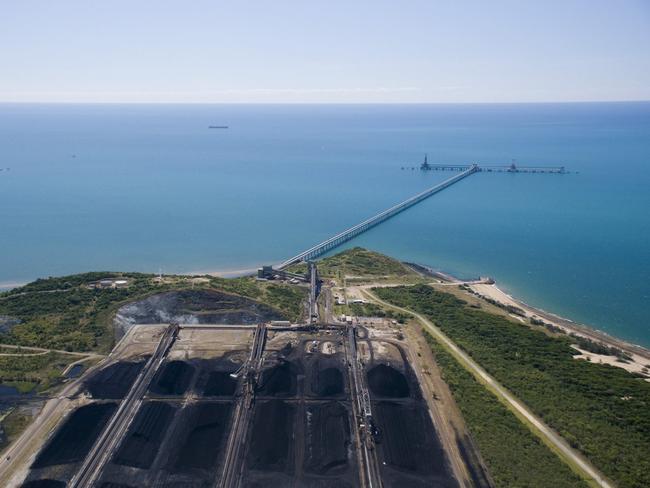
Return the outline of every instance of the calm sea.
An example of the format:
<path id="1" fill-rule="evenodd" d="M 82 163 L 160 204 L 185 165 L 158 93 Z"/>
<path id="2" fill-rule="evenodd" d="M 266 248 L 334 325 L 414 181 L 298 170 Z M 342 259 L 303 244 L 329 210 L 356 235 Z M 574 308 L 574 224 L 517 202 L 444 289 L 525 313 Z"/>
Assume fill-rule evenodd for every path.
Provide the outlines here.
<path id="1" fill-rule="evenodd" d="M 650 103 L 603 104 L 360 106 L 180 105 L 0 105 L 0 265 L 0 284 L 20 283 L 38 277 L 92 270 L 136 270 L 165 273 L 248 269 L 281 260 L 451 175 L 406 169 L 418 165 L 426 152 L 431 162 L 507 164 L 514 158 L 520 165 L 565 165 L 577 175 L 481 174 L 469 178 L 351 242 L 465 277 L 492 275 L 504 289 L 531 304 L 641 344 L 650 345 Z M 230 129 L 208 129 L 209 125 L 228 125 Z"/>

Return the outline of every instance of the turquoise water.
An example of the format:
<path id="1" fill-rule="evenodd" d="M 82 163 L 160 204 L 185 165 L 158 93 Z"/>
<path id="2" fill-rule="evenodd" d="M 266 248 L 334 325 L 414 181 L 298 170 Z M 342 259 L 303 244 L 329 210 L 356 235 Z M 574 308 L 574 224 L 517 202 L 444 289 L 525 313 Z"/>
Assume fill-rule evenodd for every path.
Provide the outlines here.
<path id="1" fill-rule="evenodd" d="M 400 169 L 404 165 L 417 165 L 426 151 L 431 162 L 500 164 L 515 158 L 520 164 L 565 165 L 579 175 L 478 174 L 471 177 L 350 242 L 466 277 L 493 275 L 504 289 L 530 303 L 635 342 L 650 345 L 650 103 L 611 104 L 355 106 L 137 105 L 0 105 L 0 167 L 11 169 L 0 172 L 0 282 L 6 286 L 38 277 L 101 269 L 182 272 L 252 269 L 264 263 L 277 262 L 451 175 Z M 229 130 L 208 130 L 208 125 L 230 125 Z"/>

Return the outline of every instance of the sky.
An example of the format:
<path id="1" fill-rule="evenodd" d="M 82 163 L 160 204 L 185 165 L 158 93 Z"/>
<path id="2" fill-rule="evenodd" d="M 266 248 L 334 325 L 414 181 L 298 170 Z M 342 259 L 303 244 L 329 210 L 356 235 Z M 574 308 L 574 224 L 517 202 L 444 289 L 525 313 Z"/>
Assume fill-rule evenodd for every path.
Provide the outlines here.
<path id="1" fill-rule="evenodd" d="M 0 102 L 180 102 L 359 103 L 536 102 L 650 100 L 650 0 L 495 0 L 489 1 L 381 0 L 314 1 L 182 0 L 0 0 Z"/>

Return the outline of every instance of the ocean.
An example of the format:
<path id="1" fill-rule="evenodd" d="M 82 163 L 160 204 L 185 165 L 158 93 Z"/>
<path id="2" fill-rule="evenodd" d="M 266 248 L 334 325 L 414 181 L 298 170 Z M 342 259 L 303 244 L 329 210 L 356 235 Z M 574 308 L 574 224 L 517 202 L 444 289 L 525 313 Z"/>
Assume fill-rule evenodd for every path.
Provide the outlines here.
<path id="1" fill-rule="evenodd" d="M 482 173 L 466 179 L 348 243 L 347 247 L 359 245 L 464 277 L 492 276 L 501 288 L 526 302 L 638 344 L 650 345 L 650 103 L 618 103 L 457 105 L 324 105 L 0 104 L 0 285 L 5 287 L 42 277 L 94 270 L 132 270 L 163 273 L 241 271 L 280 261 L 454 174 L 414 170 L 427 152 L 431 163 L 468 163 L 566 166 L 571 175 Z M 209 125 L 228 125 L 229 129 L 208 129 Z"/>

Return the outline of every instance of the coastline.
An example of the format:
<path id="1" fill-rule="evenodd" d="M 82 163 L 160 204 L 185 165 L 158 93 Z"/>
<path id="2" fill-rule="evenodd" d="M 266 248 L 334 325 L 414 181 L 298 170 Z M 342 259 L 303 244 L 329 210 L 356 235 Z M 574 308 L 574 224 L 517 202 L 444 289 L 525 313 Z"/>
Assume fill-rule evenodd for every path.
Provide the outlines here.
<path id="1" fill-rule="evenodd" d="M 650 366 L 650 350 L 640 345 L 631 343 L 586 325 L 577 323 L 571 320 L 532 306 L 508 294 L 499 288 L 496 284 L 475 283 L 467 285 L 477 294 L 496 301 L 506 306 L 511 305 L 523 310 L 527 318 L 539 319 L 561 329 L 568 334 L 573 334 L 612 347 L 618 348 L 631 356 L 632 361 L 628 363 L 617 361 L 616 357 L 589 352 L 574 346 L 581 354 L 575 358 L 603 363 L 622 368 L 634 373 L 646 374 L 642 370 Z M 645 379 L 650 382 L 650 377 Z"/>
<path id="2" fill-rule="evenodd" d="M 644 346 L 630 342 L 584 324 L 578 323 L 548 311 L 532 306 L 500 289 L 496 281 L 491 278 L 480 278 L 473 280 L 462 280 L 450 274 L 431 267 L 410 262 L 404 262 L 404 264 L 419 274 L 428 276 L 439 280 L 437 284 L 450 286 L 465 285 L 476 295 L 484 299 L 492 300 L 506 307 L 511 306 L 522 310 L 527 319 L 537 319 L 560 329 L 566 333 L 575 335 L 609 347 L 617 348 L 631 357 L 631 362 L 624 362 L 618 361 L 616 356 L 593 353 L 572 345 L 581 354 L 574 356 L 578 359 L 607 364 L 646 376 L 646 381 L 650 381 L 648 370 L 650 370 L 650 349 Z M 511 316 L 525 323 L 524 319 L 511 313 Z"/>
<path id="3" fill-rule="evenodd" d="M 630 355 L 633 360 L 632 364 L 617 362 L 614 356 L 608 356 L 593 353 L 577 348 L 581 353 L 580 358 L 606 363 L 618 367 L 622 367 L 628 371 L 641 373 L 642 367 L 650 368 L 650 348 L 629 342 L 587 325 L 578 323 L 548 311 L 532 306 L 500 289 L 496 283 L 486 283 L 483 279 L 473 280 L 462 280 L 450 274 L 425 266 L 409 262 L 404 262 L 418 273 L 428 275 L 446 282 L 450 285 L 465 284 L 476 294 L 496 301 L 505 306 L 513 306 L 523 310 L 527 318 L 534 318 L 542 320 L 569 333 L 612 347 L 620 349 Z M 204 275 L 225 278 L 233 278 L 256 274 L 257 267 L 253 268 L 198 270 L 174 273 L 169 275 L 199 277 Z M 30 282 L 0 282 L 0 292 L 8 291 L 25 285 Z"/>

